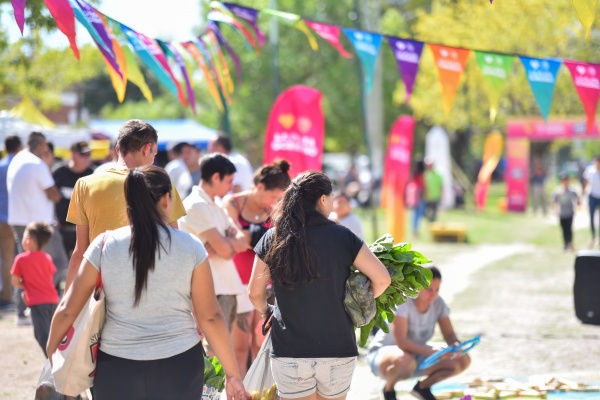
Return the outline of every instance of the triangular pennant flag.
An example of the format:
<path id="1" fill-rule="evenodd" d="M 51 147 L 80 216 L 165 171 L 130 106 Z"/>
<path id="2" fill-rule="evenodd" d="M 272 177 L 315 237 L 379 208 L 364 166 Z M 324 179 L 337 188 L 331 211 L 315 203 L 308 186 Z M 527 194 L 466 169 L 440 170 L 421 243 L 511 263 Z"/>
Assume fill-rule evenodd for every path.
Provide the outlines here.
<path id="1" fill-rule="evenodd" d="M 115 58 L 120 68 L 121 76 L 118 75 L 111 67 L 107 60 L 105 59 L 113 87 L 117 95 L 118 100 L 121 104 L 124 100 L 126 91 L 128 77 L 127 70 L 127 63 L 125 53 L 118 41 L 107 21 L 105 16 L 97 10 L 94 10 L 96 14 L 102 23 L 108 36 L 111 41 Z"/>
<path id="2" fill-rule="evenodd" d="M 212 61 L 215 68 L 220 77 L 222 90 L 229 95 L 233 93 L 234 89 L 234 85 L 230 75 L 229 69 L 215 35 L 212 31 L 207 31 L 201 38 L 207 50 L 211 56 Z"/>
<path id="3" fill-rule="evenodd" d="M 127 37 L 134 50 L 142 60 L 157 77 L 160 82 L 170 91 L 175 95 L 184 106 L 187 106 L 187 102 L 179 84 L 173 75 L 159 46 L 154 40 L 140 33 L 134 31 L 121 23 L 121 28 Z"/>
<path id="4" fill-rule="evenodd" d="M 442 86 L 442 92 L 444 109 L 446 114 L 449 113 L 455 96 L 470 53 L 470 50 L 432 44 L 428 44 L 434 56 L 436 66 L 438 70 L 440 82 Z"/>
<path id="5" fill-rule="evenodd" d="M 595 20 L 596 8 L 598 0 L 572 0 L 575 9 L 579 19 L 584 28 L 586 32 L 586 38 L 589 38 L 589 34 L 594 21 Z"/>
<path id="6" fill-rule="evenodd" d="M 230 3 L 223 3 L 235 16 L 248 22 L 256 34 L 259 46 L 262 47 L 265 41 L 265 35 L 260 29 L 258 25 L 258 10 Z"/>
<path id="7" fill-rule="evenodd" d="M 311 31 L 306 24 L 304 20 L 301 19 L 292 24 L 294 27 L 299 30 L 305 34 L 309 42 L 310 47 L 313 51 L 317 51 L 318 49 L 318 43 L 315 38 Z"/>
<path id="8" fill-rule="evenodd" d="M 260 11 L 263 13 L 277 18 L 283 22 L 294 27 L 304 33 L 307 37 L 309 44 L 314 51 L 318 51 L 318 44 L 311 32 L 308 28 L 306 24 L 299 15 L 280 11 L 271 9 L 264 9 Z"/>
<path id="9" fill-rule="evenodd" d="M 66 35 L 69 41 L 72 50 L 78 60 L 80 59 L 79 51 L 76 42 L 75 18 L 73 9 L 72 8 L 67 0 L 44 0 L 45 3 L 56 22 L 58 29 Z"/>
<path id="10" fill-rule="evenodd" d="M 157 40 L 157 42 L 161 47 L 166 55 L 173 58 L 179 67 L 183 78 L 185 83 L 188 96 L 188 100 L 195 116 L 197 112 L 195 98 L 194 94 L 186 67 L 185 62 L 182 57 L 176 49 L 170 43 Z"/>
<path id="11" fill-rule="evenodd" d="M 533 93 L 535 97 L 544 120 L 547 120 L 550 111 L 557 75 L 562 61 L 557 59 L 543 59 L 520 56 L 520 59 L 526 71 L 527 78 Z"/>
<path id="12" fill-rule="evenodd" d="M 102 54 L 105 60 L 116 73 L 122 78 L 122 73 L 120 72 L 120 68 L 116 60 L 113 49 L 112 42 L 109 37 L 100 18 L 93 8 L 83 1 L 79 0 L 71 0 L 71 4 L 76 18 L 90 34 L 96 45 Z"/>
<path id="13" fill-rule="evenodd" d="M 209 46 L 202 38 L 203 37 L 199 37 L 193 40 L 193 41 L 203 56 L 211 70 L 214 77 L 216 77 L 217 85 L 218 90 L 220 91 L 228 104 L 231 104 L 231 100 L 230 93 L 227 89 L 225 79 L 225 77 L 223 76 L 221 67 L 216 55 L 211 51 L 213 46 Z"/>
<path id="14" fill-rule="evenodd" d="M 122 31 L 120 23 L 104 15 L 102 16 L 124 54 L 125 59 L 125 63 L 119 65 L 127 65 L 126 70 L 127 80 L 135 85 L 139 88 L 143 95 L 149 103 L 152 103 L 153 99 L 152 93 L 146 82 L 144 77 L 136 61 L 128 39 L 124 32 Z"/>
<path id="15" fill-rule="evenodd" d="M 347 58 L 352 58 L 352 55 L 345 50 L 340 42 L 340 34 L 341 30 L 338 26 L 307 20 L 304 22 L 314 31 L 320 36 L 328 42 L 339 52 L 342 57 Z"/>
<path id="16" fill-rule="evenodd" d="M 370 93 L 372 87 L 376 63 L 381 45 L 382 35 L 360 31 L 348 28 L 342 28 L 347 37 L 351 42 L 357 53 L 362 65 L 364 74 L 363 75 L 365 92 Z"/>
<path id="17" fill-rule="evenodd" d="M 514 56 L 503 55 L 499 54 L 475 51 L 476 60 L 487 84 L 488 94 L 490 101 L 490 119 L 492 123 L 494 122 L 498 111 L 499 103 L 500 98 L 508 77 L 513 67 L 514 61 Z"/>
<path id="18" fill-rule="evenodd" d="M 587 63 L 576 61 L 569 61 L 565 60 L 564 63 L 570 71 L 574 84 L 584 107 L 587 117 L 587 133 L 591 132 L 595 122 L 595 117 L 600 94 L 600 64 Z"/>
<path id="19" fill-rule="evenodd" d="M 203 73 L 208 87 L 209 93 L 215 102 L 219 110 L 222 112 L 224 108 L 219 91 L 216 86 L 214 79 L 215 79 L 209 68 L 208 64 L 206 60 L 202 54 L 196 42 L 189 41 L 181 43 L 182 45 L 196 61 L 198 65 L 201 69 Z"/>
<path id="20" fill-rule="evenodd" d="M 220 29 L 216 23 L 210 20 L 206 28 L 211 30 L 216 36 L 220 44 L 224 46 L 232 59 L 233 60 L 238 78 L 241 82 L 242 78 L 242 69 L 239 57 L 229 43 L 225 38 L 221 32 Z"/>
<path id="21" fill-rule="evenodd" d="M 410 40 L 396 38 L 388 36 L 387 39 L 396 60 L 398 68 L 405 86 L 406 88 L 406 98 L 405 102 L 408 103 L 411 95 L 419 68 L 420 59 L 424 43 Z"/>
<path id="22" fill-rule="evenodd" d="M 25 20 L 24 11 L 25 13 L 26 0 L 11 0 L 12 6 L 13 6 L 14 16 L 17 24 L 20 30 L 22 35 L 23 35 L 24 25 Z"/>
<path id="23" fill-rule="evenodd" d="M 237 32 L 241 34 L 246 40 L 247 44 L 249 44 L 252 48 L 256 48 L 256 42 L 254 37 L 248 29 L 241 23 L 231 16 L 226 14 L 221 11 L 213 9 L 208 13 L 207 18 L 208 20 L 218 22 L 222 22 L 235 28 Z"/>

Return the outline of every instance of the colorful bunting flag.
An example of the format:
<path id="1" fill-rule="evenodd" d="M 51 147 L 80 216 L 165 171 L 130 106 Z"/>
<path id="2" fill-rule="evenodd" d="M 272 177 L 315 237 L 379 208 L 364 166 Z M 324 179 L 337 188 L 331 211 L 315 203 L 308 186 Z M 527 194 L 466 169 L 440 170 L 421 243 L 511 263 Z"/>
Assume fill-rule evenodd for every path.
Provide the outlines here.
<path id="1" fill-rule="evenodd" d="M 316 40 L 307 26 L 305 22 L 299 15 L 280 11 L 271 9 L 263 9 L 261 12 L 271 16 L 275 17 L 284 22 L 294 27 L 304 33 L 307 37 L 309 44 L 313 51 L 318 51 L 318 44 Z"/>
<path id="2" fill-rule="evenodd" d="M 224 46 L 227 51 L 232 59 L 234 63 L 236 70 L 237 76 L 240 81 L 242 80 L 242 71 L 241 64 L 239 58 L 237 54 L 223 35 L 218 26 L 215 22 L 209 21 L 208 26 L 207 24 L 207 29 L 211 30 L 216 36 L 220 44 L 220 45 Z"/>
<path id="3" fill-rule="evenodd" d="M 228 15 L 221 11 L 213 9 L 208 13 L 207 18 L 208 20 L 218 22 L 222 22 L 235 28 L 235 30 L 245 38 L 248 45 L 253 48 L 256 48 L 256 43 L 254 37 L 243 24 L 233 18 L 232 16 Z"/>
<path id="4" fill-rule="evenodd" d="M 121 104 L 124 100 L 127 84 L 127 65 L 125 53 L 107 22 L 106 17 L 98 11 L 94 9 L 97 16 L 103 25 L 106 32 L 111 42 L 114 55 L 116 61 L 119 66 L 121 75 L 117 74 L 105 58 L 104 58 L 113 87 L 117 95 L 118 100 Z"/>
<path id="5" fill-rule="evenodd" d="M 209 93 L 215 102 L 219 110 L 222 112 L 224 108 L 219 91 L 215 83 L 215 79 L 209 68 L 207 61 L 202 54 L 199 45 L 194 41 L 189 41 L 181 43 L 181 44 L 195 60 L 203 73 L 208 87 Z"/>
<path id="6" fill-rule="evenodd" d="M 575 9 L 579 19 L 585 30 L 586 34 L 586 38 L 589 38 L 589 34 L 592 26 L 595 19 L 596 9 L 597 3 L 598 5 L 598 0 L 572 0 Z"/>
<path id="7" fill-rule="evenodd" d="M 442 94 L 445 114 L 449 113 L 455 96 L 470 53 L 470 50 L 432 44 L 428 44 L 434 56 L 436 66 L 438 70 L 440 82 L 442 86 Z"/>
<path id="8" fill-rule="evenodd" d="M 501 94 L 514 63 L 514 56 L 505 55 L 475 51 L 476 60 L 487 84 L 487 90 L 490 101 L 490 120 L 493 124 L 497 115 Z"/>
<path id="9" fill-rule="evenodd" d="M 402 39 L 394 37 L 388 36 L 386 37 L 396 60 L 398 68 L 406 88 L 406 98 L 405 102 L 408 103 L 414 86 L 424 43 L 415 41 Z"/>
<path id="10" fill-rule="evenodd" d="M 221 88 L 227 95 L 228 102 L 232 102 L 230 96 L 234 90 L 234 85 L 230 75 L 228 66 L 224 58 L 215 35 L 212 31 L 208 31 L 200 37 L 208 52 L 215 70 L 218 75 Z"/>
<path id="11" fill-rule="evenodd" d="M 581 100 L 587 117 L 587 133 L 591 132 L 594 125 L 597 106 L 600 95 L 600 64 L 587 63 L 576 61 L 569 61 L 565 60 L 564 63 L 570 72 L 576 89 Z"/>
<path id="12" fill-rule="evenodd" d="M 173 47 L 170 43 L 157 40 L 157 42 L 167 57 L 173 58 L 179 67 L 183 78 L 185 83 L 188 96 L 188 100 L 195 116 L 197 112 L 194 93 L 191 85 L 189 77 L 184 60 L 175 47 Z"/>
<path id="13" fill-rule="evenodd" d="M 557 59 L 543 59 L 520 56 L 520 59 L 526 71 L 527 78 L 534 95 L 536 99 L 544 120 L 547 120 L 550 110 L 558 71 L 562 61 Z"/>
<path id="14" fill-rule="evenodd" d="M 26 0 L 11 0 L 12 6 L 13 6 L 14 16 L 17 24 L 20 30 L 22 35 L 23 35 L 24 26 L 25 20 L 24 11 L 25 13 Z"/>
<path id="15" fill-rule="evenodd" d="M 69 41 L 72 50 L 78 60 L 80 59 L 79 51 L 76 42 L 75 18 L 73 9 L 70 5 L 68 0 L 44 0 L 45 3 L 56 22 L 58 29 L 66 35 Z"/>
<path id="16" fill-rule="evenodd" d="M 332 25 L 308 20 L 305 20 L 305 23 L 320 36 L 332 45 L 339 53 L 342 57 L 347 58 L 352 58 L 352 55 L 345 50 L 340 42 L 340 34 L 341 30 L 339 26 Z"/>
<path id="17" fill-rule="evenodd" d="M 152 103 L 153 99 L 152 93 L 150 89 L 147 85 L 144 77 L 138 66 L 131 48 L 128 38 L 122 30 L 119 22 L 112 19 L 101 14 L 102 19 L 105 21 L 109 31 L 113 36 L 113 46 L 123 73 L 126 77 L 128 81 L 136 85 L 149 103 Z M 116 48 L 120 48 L 124 55 L 125 61 L 121 62 L 119 58 L 119 52 Z"/>
<path id="18" fill-rule="evenodd" d="M 342 28 L 345 33 L 353 45 L 357 53 L 363 67 L 363 72 L 364 86 L 366 93 L 370 92 L 372 87 L 375 67 L 381 44 L 382 36 L 378 34 L 370 33 L 348 28 Z"/>
<path id="19" fill-rule="evenodd" d="M 134 31 L 121 23 L 121 28 L 127 37 L 134 50 L 142 60 L 157 77 L 160 82 L 170 91 L 176 96 L 183 105 L 187 105 L 185 97 L 178 82 L 173 75 L 159 46 L 154 40 L 140 33 Z"/>
<path id="20" fill-rule="evenodd" d="M 261 48 L 264 44 L 265 40 L 265 35 L 260 29 L 258 25 L 258 10 L 230 3 L 223 3 L 235 16 L 244 20 L 247 21 L 254 31 L 257 37 L 258 43 Z"/>

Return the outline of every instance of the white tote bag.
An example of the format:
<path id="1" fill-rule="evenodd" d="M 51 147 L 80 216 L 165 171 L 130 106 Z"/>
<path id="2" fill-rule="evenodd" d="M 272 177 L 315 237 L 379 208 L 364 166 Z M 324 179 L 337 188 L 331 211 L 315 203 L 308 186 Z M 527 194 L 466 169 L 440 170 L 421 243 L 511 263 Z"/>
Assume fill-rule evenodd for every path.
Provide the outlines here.
<path id="1" fill-rule="evenodd" d="M 54 379 L 56 391 L 62 394 L 70 396 L 77 396 L 93 385 L 98 352 L 100 345 L 100 336 L 105 320 L 105 304 L 101 273 L 99 273 L 97 285 L 92 295 L 59 345 L 57 350 L 52 356 L 52 372 Z M 106 240 L 107 231 L 103 240 L 102 249 Z"/>

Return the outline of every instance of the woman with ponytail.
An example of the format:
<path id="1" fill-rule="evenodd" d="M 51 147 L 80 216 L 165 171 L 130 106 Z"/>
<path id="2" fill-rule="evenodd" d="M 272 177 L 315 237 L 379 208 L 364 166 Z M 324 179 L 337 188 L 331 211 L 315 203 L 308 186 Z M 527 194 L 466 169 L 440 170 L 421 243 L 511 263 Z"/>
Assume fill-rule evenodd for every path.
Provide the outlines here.
<path id="1" fill-rule="evenodd" d="M 227 377 L 226 388 L 228 399 L 246 399 L 247 395 L 241 381 L 225 320 L 216 299 L 206 250 L 198 238 L 168 226 L 172 208 L 172 187 L 169 177 L 163 169 L 153 166 L 144 166 L 130 171 L 124 185 L 129 226 L 100 234 L 90 245 L 73 283 L 65 294 L 53 318 L 47 349 L 49 355 L 53 354 L 91 295 L 100 272 L 106 300 L 106 319 L 102 334 L 94 381 L 94 400 L 133 399 L 139 400 L 196 399 L 202 397 L 204 369 L 203 349 L 195 326 L 194 317 L 222 364 Z"/>
<path id="2" fill-rule="evenodd" d="M 345 399 L 349 390 L 357 354 L 356 340 L 352 321 L 345 311 L 343 303 L 346 282 L 352 264 L 370 279 L 373 292 L 377 298 L 389 286 L 391 279 L 386 269 L 362 241 L 348 229 L 329 220 L 333 201 L 331 181 L 324 173 L 309 170 L 298 176 L 285 192 L 274 213 L 274 227 L 267 232 L 255 248 L 256 256 L 249 285 L 249 295 L 254 306 L 263 316 L 267 313 L 266 290 L 267 283 L 272 280 L 275 293 L 275 306 L 273 311 L 271 361 L 273 374 L 281 399 L 304 399 L 309 400 L 332 399 Z"/>

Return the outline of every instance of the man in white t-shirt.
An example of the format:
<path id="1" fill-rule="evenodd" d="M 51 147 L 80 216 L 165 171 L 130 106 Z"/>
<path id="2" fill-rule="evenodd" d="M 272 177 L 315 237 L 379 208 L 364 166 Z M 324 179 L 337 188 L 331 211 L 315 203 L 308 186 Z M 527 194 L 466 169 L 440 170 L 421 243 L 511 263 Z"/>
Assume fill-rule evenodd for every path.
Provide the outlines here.
<path id="1" fill-rule="evenodd" d="M 249 161 L 245 157 L 238 153 L 233 152 L 231 142 L 229 138 L 223 134 L 219 134 L 210 144 L 209 151 L 227 155 L 230 160 L 234 165 L 236 169 L 235 176 L 233 182 L 233 188 L 232 192 L 236 193 L 248 190 L 253 184 L 253 169 Z"/>
<path id="2" fill-rule="evenodd" d="M 22 252 L 21 245 L 26 225 L 32 222 L 45 222 L 51 225 L 55 225 L 54 210 L 54 204 L 62 198 L 56 186 L 48 165 L 54 160 L 44 136 L 41 132 L 33 132 L 28 136 L 27 147 L 15 155 L 7 171 L 8 209 L 8 223 L 14 231 L 18 247 Z M 66 277 L 66 272 L 68 264 L 67 256 L 62 243 L 62 238 L 58 229 L 54 229 L 50 242 L 42 249 L 51 255 L 57 271 L 54 277 L 57 287 Z M 27 324 L 24 312 L 25 306 L 18 292 L 17 324 Z"/>
<path id="3" fill-rule="evenodd" d="M 583 190 L 585 191 L 588 184 L 590 188 L 588 201 L 589 207 L 591 232 L 592 236 L 591 241 L 591 247 L 596 243 L 596 231 L 594 223 L 595 210 L 600 207 L 600 154 L 595 157 L 595 163 L 587 167 L 583 175 L 584 181 Z M 599 230 L 600 228 L 600 221 L 599 223 Z"/>
<path id="4" fill-rule="evenodd" d="M 232 189 L 232 183 L 236 169 L 232 162 L 224 155 L 216 153 L 204 156 L 200 161 L 201 179 L 199 185 L 193 187 L 192 192 L 183 202 L 187 215 L 178 220 L 179 229 L 190 233 L 199 237 L 209 252 L 209 259 L 216 295 L 229 327 L 235 319 L 237 311 L 236 296 L 244 291 L 243 286 L 233 260 L 234 255 L 250 248 L 242 232 L 238 229 L 225 210 L 219 204 L 215 203 L 215 198 L 224 196 Z"/>
<path id="5" fill-rule="evenodd" d="M 171 151 L 174 157 L 169 163 L 167 163 L 164 169 L 168 173 L 172 183 L 183 198 L 185 198 L 191 191 L 193 184 L 192 177 L 190 173 L 183 157 L 183 153 L 186 146 L 191 146 L 185 142 L 181 142 L 174 145 L 170 151 Z"/>

